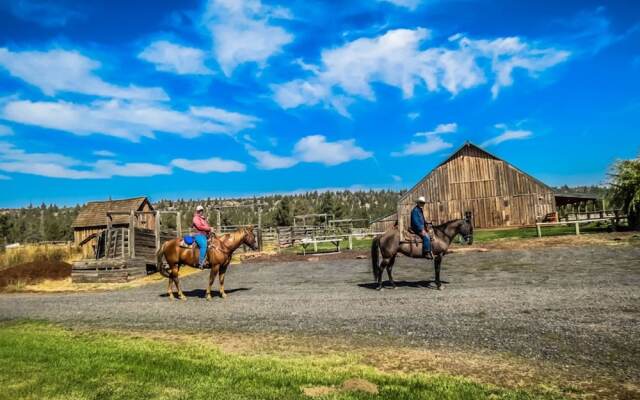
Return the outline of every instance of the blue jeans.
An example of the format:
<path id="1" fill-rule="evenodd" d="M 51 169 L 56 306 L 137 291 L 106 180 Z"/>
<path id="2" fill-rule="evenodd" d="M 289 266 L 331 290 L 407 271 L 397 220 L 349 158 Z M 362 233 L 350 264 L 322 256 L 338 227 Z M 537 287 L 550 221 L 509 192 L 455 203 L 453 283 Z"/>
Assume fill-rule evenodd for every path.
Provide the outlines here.
<path id="1" fill-rule="evenodd" d="M 423 253 L 427 253 L 427 252 L 431 251 L 431 247 L 430 238 L 428 234 L 422 236 L 423 246 Z"/>
<path id="2" fill-rule="evenodd" d="M 194 238 L 200 250 L 199 262 L 201 266 L 202 265 L 204 261 L 206 256 L 207 246 L 207 239 L 206 235 L 202 234 L 198 234 L 194 236 Z"/>

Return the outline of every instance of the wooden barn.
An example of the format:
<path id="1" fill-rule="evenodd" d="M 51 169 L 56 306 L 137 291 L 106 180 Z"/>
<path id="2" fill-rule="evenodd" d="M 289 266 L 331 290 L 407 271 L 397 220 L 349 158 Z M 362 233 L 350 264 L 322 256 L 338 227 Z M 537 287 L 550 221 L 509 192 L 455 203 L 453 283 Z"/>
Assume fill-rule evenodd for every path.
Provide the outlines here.
<path id="1" fill-rule="evenodd" d="M 74 243 L 82 248 L 83 258 L 91 258 L 95 257 L 95 247 L 97 243 L 97 235 L 102 231 L 108 227 L 115 228 L 128 228 L 130 224 L 130 213 L 136 213 L 134 223 L 136 228 L 155 229 L 155 215 L 151 212 L 155 210 L 146 196 L 127 199 L 89 202 L 81 209 L 72 225 L 74 233 Z M 110 217 L 107 212 L 114 212 Z"/>
<path id="2" fill-rule="evenodd" d="M 411 210 L 415 205 L 415 200 L 420 196 L 424 196 L 427 202 L 424 210 L 426 218 L 432 221 L 436 224 L 463 217 L 466 212 L 473 212 L 474 227 L 483 228 L 492 228 L 531 225 L 543 219 L 547 214 L 555 212 L 556 208 L 554 193 L 550 187 L 538 180 L 474 144 L 467 142 L 421 180 L 400 199 L 398 204 L 399 226 L 402 233 L 409 224 Z"/>
<path id="3" fill-rule="evenodd" d="M 389 215 L 379 218 L 371 222 L 370 227 L 371 231 L 378 233 L 384 232 L 392 228 L 396 223 L 397 219 L 397 212 Z"/>

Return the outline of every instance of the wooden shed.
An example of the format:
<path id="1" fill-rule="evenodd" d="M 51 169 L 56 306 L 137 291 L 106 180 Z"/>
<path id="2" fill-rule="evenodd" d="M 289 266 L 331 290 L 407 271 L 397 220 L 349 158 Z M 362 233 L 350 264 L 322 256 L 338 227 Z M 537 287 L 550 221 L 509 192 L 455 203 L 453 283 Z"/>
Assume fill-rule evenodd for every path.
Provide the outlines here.
<path id="1" fill-rule="evenodd" d="M 475 228 L 490 228 L 531 225 L 556 209 L 553 189 L 545 184 L 474 144 L 467 142 L 457 150 L 421 180 L 398 201 L 399 227 L 403 233 L 409 223 L 411 210 L 415 205 L 415 200 L 420 196 L 424 196 L 427 202 L 424 210 L 426 218 L 431 220 L 436 224 L 463 217 L 466 212 L 472 212 Z"/>
<path id="2" fill-rule="evenodd" d="M 135 197 L 137 198 L 89 202 L 80 210 L 72 226 L 74 233 L 74 243 L 82 248 L 82 253 L 84 258 L 91 258 L 95 256 L 95 247 L 97 243 L 97 236 L 100 232 L 108 227 L 117 228 L 128 228 L 131 220 L 130 213 L 132 212 L 136 213 L 134 220 L 135 227 L 155 230 L 155 215 L 151 213 L 154 209 L 147 197 Z M 113 215 L 108 215 L 109 212 L 113 212 Z"/>

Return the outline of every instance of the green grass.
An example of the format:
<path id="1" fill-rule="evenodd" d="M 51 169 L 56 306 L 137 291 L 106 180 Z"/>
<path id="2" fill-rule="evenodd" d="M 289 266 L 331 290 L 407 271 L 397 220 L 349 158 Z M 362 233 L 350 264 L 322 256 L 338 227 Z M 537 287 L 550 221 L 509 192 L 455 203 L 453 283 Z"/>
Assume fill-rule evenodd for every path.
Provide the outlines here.
<path id="1" fill-rule="evenodd" d="M 173 344 L 141 337 L 96 331 L 69 331 L 58 326 L 41 323 L 0 323 L 0 399 L 282 399 L 306 398 L 301 388 L 313 386 L 339 386 L 347 379 L 356 377 L 365 379 L 376 384 L 379 390 L 378 396 L 358 391 L 338 391 L 323 397 L 335 399 L 514 399 L 555 398 L 550 394 L 502 389 L 478 384 L 461 378 L 439 375 L 409 374 L 384 374 L 359 364 L 348 356 L 294 356 L 280 358 L 269 355 L 246 356 L 222 353 L 212 345 L 180 342 Z"/>

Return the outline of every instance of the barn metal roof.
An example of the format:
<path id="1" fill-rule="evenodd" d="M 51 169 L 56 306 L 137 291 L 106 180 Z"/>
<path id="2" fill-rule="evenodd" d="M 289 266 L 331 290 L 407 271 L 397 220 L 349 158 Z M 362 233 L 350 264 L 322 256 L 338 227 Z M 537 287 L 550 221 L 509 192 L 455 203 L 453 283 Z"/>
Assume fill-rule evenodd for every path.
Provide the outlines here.
<path id="1" fill-rule="evenodd" d="M 118 211 L 122 212 L 139 211 L 143 208 L 144 204 L 148 203 L 152 211 L 153 207 L 146 197 L 136 197 L 136 198 L 113 200 L 88 202 L 79 212 L 72 226 L 74 228 L 97 227 L 106 227 L 106 213 L 109 211 Z M 114 225 L 125 224 L 129 223 L 129 215 L 113 215 L 112 222 Z"/>

